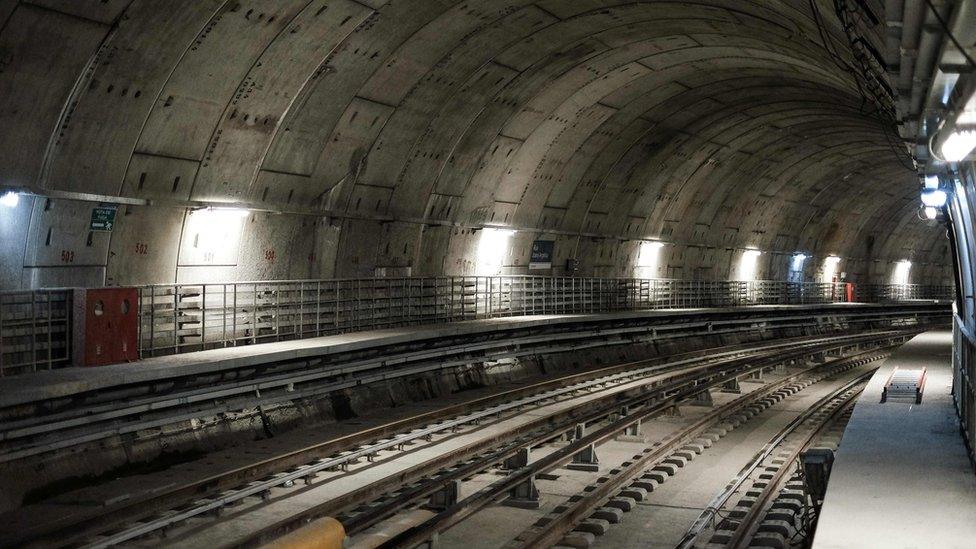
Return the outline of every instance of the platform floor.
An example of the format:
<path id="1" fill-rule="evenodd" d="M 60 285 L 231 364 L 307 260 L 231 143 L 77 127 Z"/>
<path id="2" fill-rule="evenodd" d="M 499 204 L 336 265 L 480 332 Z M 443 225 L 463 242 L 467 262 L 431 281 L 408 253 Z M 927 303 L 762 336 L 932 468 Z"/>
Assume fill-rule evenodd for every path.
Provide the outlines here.
<path id="1" fill-rule="evenodd" d="M 952 336 L 951 331 L 930 331 L 915 337 L 899 349 L 881 366 L 858 401 L 835 460 L 822 513 L 814 540 L 814 549 L 885 547 L 890 548 L 976 548 L 976 475 L 967 456 L 950 392 L 952 380 L 951 352 Z M 918 368 L 927 367 L 927 380 L 922 403 L 880 402 L 883 386 L 894 368 Z"/>
<path id="2" fill-rule="evenodd" d="M 135 363 L 107 365 L 95 368 L 66 368 L 0 378 L 0 408 L 19 405 L 122 385 L 157 381 L 175 377 L 196 375 L 284 360 L 293 360 L 421 340 L 472 335 L 485 332 L 529 328 L 540 325 L 622 320 L 637 318 L 662 318 L 686 316 L 690 314 L 732 314 L 743 311 L 794 311 L 808 309 L 842 310 L 852 307 L 873 307 L 869 304 L 837 303 L 824 305 L 772 305 L 720 308 L 674 309 L 605 313 L 516 316 L 355 332 L 296 340 L 223 348 L 143 359 Z"/>

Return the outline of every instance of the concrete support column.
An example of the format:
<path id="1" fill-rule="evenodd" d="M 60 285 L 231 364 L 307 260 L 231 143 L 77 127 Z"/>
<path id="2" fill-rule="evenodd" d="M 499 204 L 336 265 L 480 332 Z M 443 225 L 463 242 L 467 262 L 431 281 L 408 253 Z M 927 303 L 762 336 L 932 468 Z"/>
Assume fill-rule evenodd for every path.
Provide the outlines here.
<path id="1" fill-rule="evenodd" d="M 742 393 L 738 378 L 734 378 L 726 382 L 725 382 L 720 390 L 724 393 L 731 393 L 738 394 Z"/>
<path id="2" fill-rule="evenodd" d="M 459 497 L 460 487 L 460 480 L 453 480 L 445 485 L 442 489 L 432 494 L 428 502 L 424 507 L 431 510 L 438 511 L 442 511 L 457 503 Z"/>
<path id="3" fill-rule="evenodd" d="M 598 470 L 599 460 L 596 453 L 594 444 L 590 444 L 574 455 L 571 463 L 566 466 L 568 469 L 594 472 Z M 579 440 L 583 438 L 585 434 L 585 428 L 584 424 L 578 424 L 574 432 L 574 440 Z"/>

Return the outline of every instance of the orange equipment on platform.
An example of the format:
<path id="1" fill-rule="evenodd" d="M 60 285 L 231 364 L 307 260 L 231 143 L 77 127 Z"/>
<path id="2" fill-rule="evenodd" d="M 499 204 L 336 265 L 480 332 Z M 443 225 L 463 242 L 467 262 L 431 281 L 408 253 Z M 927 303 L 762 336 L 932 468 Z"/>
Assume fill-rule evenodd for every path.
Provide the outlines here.
<path id="1" fill-rule="evenodd" d="M 138 293 L 137 288 L 99 288 L 97 289 L 77 289 L 74 294 L 74 331 L 73 360 L 75 366 L 94 366 L 138 360 L 138 326 L 137 315 Z"/>

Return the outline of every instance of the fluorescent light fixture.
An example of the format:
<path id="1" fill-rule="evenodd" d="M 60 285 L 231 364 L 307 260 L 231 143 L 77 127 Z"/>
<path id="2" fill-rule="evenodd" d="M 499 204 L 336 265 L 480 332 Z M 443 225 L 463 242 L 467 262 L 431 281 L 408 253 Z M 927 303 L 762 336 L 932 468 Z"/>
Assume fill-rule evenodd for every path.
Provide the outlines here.
<path id="1" fill-rule="evenodd" d="M 659 264 L 660 252 L 664 245 L 664 242 L 648 241 L 641 241 L 640 243 L 636 265 L 638 272 L 638 277 L 643 278 L 652 278 L 656 277 Z"/>
<path id="2" fill-rule="evenodd" d="M 924 189 L 921 194 L 921 200 L 924 206 L 938 208 L 944 206 L 948 198 L 946 192 L 938 189 Z"/>
<path id="3" fill-rule="evenodd" d="M 939 186 L 939 179 L 938 175 L 926 175 L 924 178 L 924 189 L 937 189 Z"/>
<path id="4" fill-rule="evenodd" d="M 941 152 L 944 159 L 949 162 L 957 162 L 966 158 L 976 147 L 976 129 L 968 129 L 966 130 L 954 130 L 944 141 L 941 146 Z"/>
<path id="5" fill-rule="evenodd" d="M 0 197 L 0 205 L 10 208 L 15 208 L 19 203 L 19 194 L 13 191 L 8 191 L 1 196 Z"/>
<path id="6" fill-rule="evenodd" d="M 837 272 L 837 268 L 842 258 L 834 255 L 829 255 L 824 260 L 823 282 L 832 282 Z"/>
<path id="7" fill-rule="evenodd" d="M 204 212 L 215 217 L 222 217 L 231 218 L 235 217 L 242 218 L 247 217 L 251 213 L 249 210 L 235 207 L 211 206 L 200 210 L 194 210 L 194 215 L 200 212 Z"/>
<path id="8" fill-rule="evenodd" d="M 227 207 L 209 207 L 190 211 L 184 230 L 184 247 L 181 251 L 181 261 L 188 265 L 233 265 L 237 262 L 242 232 L 246 217 L 250 214 L 249 210 Z"/>
<path id="9" fill-rule="evenodd" d="M 912 264 L 910 260 L 901 260 L 896 263 L 892 276 L 892 284 L 901 285 L 907 285 L 909 281 L 910 272 Z"/>
<path id="10" fill-rule="evenodd" d="M 759 250 L 745 250 L 741 256 L 738 271 L 737 280 L 744 281 L 750 281 L 755 280 L 758 259 L 762 252 Z"/>
<path id="11" fill-rule="evenodd" d="M 934 207 L 924 207 L 924 214 L 927 219 L 932 220 L 936 219 L 938 215 L 938 210 Z"/>
<path id="12" fill-rule="evenodd" d="M 805 260 L 809 257 L 803 253 L 797 253 L 792 256 L 791 270 L 795 272 L 802 271 L 804 266 Z"/>
<path id="13" fill-rule="evenodd" d="M 491 276 L 497 274 L 501 269 L 504 260 L 509 251 L 509 241 L 516 231 L 502 229 L 486 228 L 481 230 L 480 238 L 476 254 L 476 275 L 481 276 Z"/>

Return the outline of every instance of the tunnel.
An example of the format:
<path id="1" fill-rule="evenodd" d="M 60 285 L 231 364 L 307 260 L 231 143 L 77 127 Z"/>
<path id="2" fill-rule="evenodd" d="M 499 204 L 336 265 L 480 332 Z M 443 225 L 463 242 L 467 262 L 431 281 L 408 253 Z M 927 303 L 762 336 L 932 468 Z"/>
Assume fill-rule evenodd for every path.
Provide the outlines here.
<path id="1" fill-rule="evenodd" d="M 966 547 L 976 532 L 976 386 L 976 236 L 976 1 L 951 0 L 0 0 L 0 518 L 1 547 Z"/>

